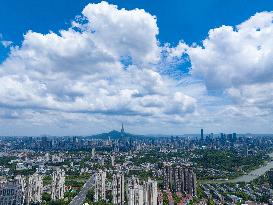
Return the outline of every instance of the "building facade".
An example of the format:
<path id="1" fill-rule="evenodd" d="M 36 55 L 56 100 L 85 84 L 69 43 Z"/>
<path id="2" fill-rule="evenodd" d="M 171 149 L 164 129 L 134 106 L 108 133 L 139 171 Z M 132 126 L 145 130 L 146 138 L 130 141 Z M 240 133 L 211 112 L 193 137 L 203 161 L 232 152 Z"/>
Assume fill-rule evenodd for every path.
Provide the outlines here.
<path id="1" fill-rule="evenodd" d="M 163 184 L 164 190 L 175 192 L 179 192 L 183 194 L 189 194 L 192 196 L 196 196 L 196 175 L 193 170 L 192 168 L 184 166 L 178 166 L 174 167 L 170 165 L 168 165 L 164 167 L 163 173 L 164 181 L 163 179 Z"/>
<path id="2" fill-rule="evenodd" d="M 128 205 L 143 205 L 144 200 L 143 195 L 143 187 L 140 183 L 139 179 L 136 177 L 132 176 L 132 177 L 128 179 L 128 188 L 127 197 Z"/>
<path id="3" fill-rule="evenodd" d="M 146 183 L 145 181 L 141 183 L 138 178 L 137 178 L 133 176 L 128 181 L 128 191 L 127 195 L 128 205 L 157 205 L 157 199 L 158 195 L 157 190 L 157 182 L 153 180 L 149 179 Z"/>
<path id="4" fill-rule="evenodd" d="M 124 204 L 125 198 L 125 193 L 124 178 L 124 174 L 122 173 L 118 173 L 113 175 L 112 186 L 112 202 L 113 204 L 117 204 L 119 205 Z"/>
<path id="5" fill-rule="evenodd" d="M 24 202 L 24 188 L 25 186 L 23 178 L 21 176 L 17 176 L 15 179 L 7 181 L 4 181 L 0 182 L 0 205 L 22 205 Z"/>
<path id="6" fill-rule="evenodd" d="M 155 181 L 150 179 L 149 178 L 147 182 L 144 182 L 144 204 L 147 205 L 157 205 L 157 199 L 158 195 L 157 190 L 157 181 Z"/>
<path id="7" fill-rule="evenodd" d="M 52 187 L 51 195 L 51 199 L 54 200 L 62 199 L 64 198 L 65 184 L 65 174 L 64 170 L 57 168 L 53 173 L 52 178 L 52 182 L 51 189 Z"/>
<path id="8" fill-rule="evenodd" d="M 28 178 L 27 182 L 26 195 L 26 200 L 25 200 L 27 205 L 31 204 L 32 202 L 36 203 L 40 203 L 42 201 L 43 183 L 42 176 L 37 173 L 34 174 Z"/>
<path id="9" fill-rule="evenodd" d="M 105 186 L 106 176 L 106 172 L 101 170 L 100 170 L 93 175 L 94 185 L 95 185 L 94 188 L 95 193 L 94 197 L 94 201 L 96 202 L 100 200 L 105 200 L 106 198 L 106 191 Z"/>

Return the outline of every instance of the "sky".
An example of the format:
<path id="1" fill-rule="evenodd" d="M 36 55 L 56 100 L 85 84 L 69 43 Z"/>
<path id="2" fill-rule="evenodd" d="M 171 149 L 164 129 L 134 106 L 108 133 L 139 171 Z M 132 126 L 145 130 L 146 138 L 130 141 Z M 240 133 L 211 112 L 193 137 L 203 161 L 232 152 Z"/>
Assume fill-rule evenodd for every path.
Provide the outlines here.
<path id="1" fill-rule="evenodd" d="M 273 1 L 263 0 L 205 0 L 172 0 L 168 1 L 136 0 L 90 1 L 60 0 L 56 1 L 28 0 L 23 1 L 1 0 L 0 17 L 0 135 L 85 135 L 120 129 L 121 123 L 125 123 L 125 130 L 132 133 L 147 134 L 174 134 L 197 133 L 202 128 L 208 133 L 230 132 L 245 133 L 273 133 Z"/>

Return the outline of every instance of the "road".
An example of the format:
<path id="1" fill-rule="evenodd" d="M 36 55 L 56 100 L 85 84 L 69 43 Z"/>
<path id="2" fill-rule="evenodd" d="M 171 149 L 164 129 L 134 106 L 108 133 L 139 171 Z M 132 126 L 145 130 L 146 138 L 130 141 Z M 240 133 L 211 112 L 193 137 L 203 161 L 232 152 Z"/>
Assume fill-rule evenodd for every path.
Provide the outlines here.
<path id="1" fill-rule="evenodd" d="M 93 185 L 93 183 L 92 176 L 84 185 L 83 187 L 77 196 L 74 197 L 72 201 L 71 201 L 69 205 L 83 205 L 84 201 L 86 197 L 86 195 L 89 189 L 91 189 Z"/>

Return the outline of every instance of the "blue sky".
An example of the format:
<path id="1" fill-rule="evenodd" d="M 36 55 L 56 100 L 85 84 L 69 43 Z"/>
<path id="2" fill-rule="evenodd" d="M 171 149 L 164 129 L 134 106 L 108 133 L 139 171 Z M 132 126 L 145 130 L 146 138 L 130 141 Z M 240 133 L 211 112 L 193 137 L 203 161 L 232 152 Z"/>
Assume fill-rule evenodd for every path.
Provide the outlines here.
<path id="1" fill-rule="evenodd" d="M 0 9 L 0 30 L 2 45 L 0 43 L 0 75 L 7 84 L 0 93 L 1 97 L 7 99 L 0 102 L 0 122 L 6 127 L 0 134 L 6 135 L 43 134 L 86 134 L 99 132 L 119 127 L 122 121 L 134 133 L 159 133 L 163 131 L 170 134 L 194 133 L 202 127 L 208 128 L 212 132 L 273 132 L 272 124 L 273 116 L 272 94 L 273 64 L 270 58 L 272 51 L 268 46 L 272 41 L 270 30 L 272 26 L 273 1 L 263 0 L 231 0 L 227 1 L 213 0 L 177 0 L 167 1 L 137 0 L 109 1 L 104 6 L 98 1 L 51 0 L 43 1 L 25 0 L 27 1 L 3 0 Z M 80 22 L 78 28 L 83 30 L 78 35 L 66 37 L 58 31 L 63 30 L 70 34 L 71 24 L 85 7 L 83 15 L 89 23 L 85 25 Z M 128 69 L 121 72 L 118 64 L 129 57 L 132 61 L 131 66 L 125 65 Z M 136 18 L 131 18 L 132 24 L 124 19 L 121 8 L 125 8 L 129 20 L 131 12 Z M 100 14 L 106 6 L 116 17 L 116 23 L 108 13 Z M 62 40 L 70 38 L 71 47 L 66 47 Z M 136 8 L 144 9 L 145 12 L 132 13 Z M 130 97 L 119 104 L 113 96 L 118 99 Z M 62 89 L 57 82 L 68 83 Z M 95 35 L 91 34 L 88 29 L 95 29 Z M 162 51 L 166 53 L 166 59 L 161 56 Z M 89 43 L 83 34 L 89 35 Z M 264 35 L 255 35 L 262 30 Z M 104 24 L 112 29 L 104 29 Z M 95 85 L 90 83 L 90 79 L 94 80 Z M 157 22 L 153 19 L 152 15 L 156 16 Z M 182 67 L 183 72 L 177 76 Z M 141 82 L 136 84 L 135 78 Z M 101 80 L 105 81 L 101 88 Z M 110 5 L 116 5 L 115 10 Z M 35 90 L 36 86 L 42 89 Z M 142 33 L 147 31 L 147 36 Z M 83 44 L 77 44 L 78 40 Z M 40 77 L 37 73 L 43 73 Z M 74 130 L 82 130 L 78 133 Z M 241 63 L 238 59 L 243 59 Z"/>
<path id="2" fill-rule="evenodd" d="M 160 31 L 159 38 L 161 42 L 167 42 L 175 44 L 182 39 L 189 44 L 202 41 L 207 35 L 209 29 L 218 27 L 222 25 L 236 25 L 258 12 L 265 11 L 269 11 L 273 10 L 273 1 L 263 0 L 230 0 L 226 1 L 214 0 L 208 0 L 204 1 L 196 0 L 173 0 L 169 1 L 161 0 L 156 1 L 150 0 L 114 0 L 109 2 L 128 9 L 141 8 L 150 13 L 157 16 L 158 24 Z M 6 1 L 2 0 L 0 11 L 0 30 L 4 39 L 12 41 L 17 45 L 21 43 L 24 34 L 29 30 L 44 33 L 51 31 L 57 32 L 61 29 L 66 28 L 70 26 L 70 22 L 75 16 L 80 14 L 83 8 L 89 3 L 97 3 L 101 1 L 93 1 L 83 0 L 79 1 L 71 0 L 52 0 L 44 1 L 40 0 L 36 1 L 32 0 L 19 1 L 13 0 Z M 8 50 L 1 48 L 1 57 Z"/>

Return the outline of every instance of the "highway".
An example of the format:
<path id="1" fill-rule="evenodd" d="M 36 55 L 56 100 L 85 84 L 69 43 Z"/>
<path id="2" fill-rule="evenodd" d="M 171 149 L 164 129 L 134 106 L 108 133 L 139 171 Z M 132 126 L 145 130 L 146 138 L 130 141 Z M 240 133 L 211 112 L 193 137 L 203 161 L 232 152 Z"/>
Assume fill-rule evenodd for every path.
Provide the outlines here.
<path id="1" fill-rule="evenodd" d="M 83 205 L 84 201 L 86 197 L 86 195 L 89 189 L 91 189 L 93 185 L 93 183 L 92 176 L 84 185 L 83 187 L 77 196 L 74 197 L 72 201 L 71 201 L 69 205 Z"/>

